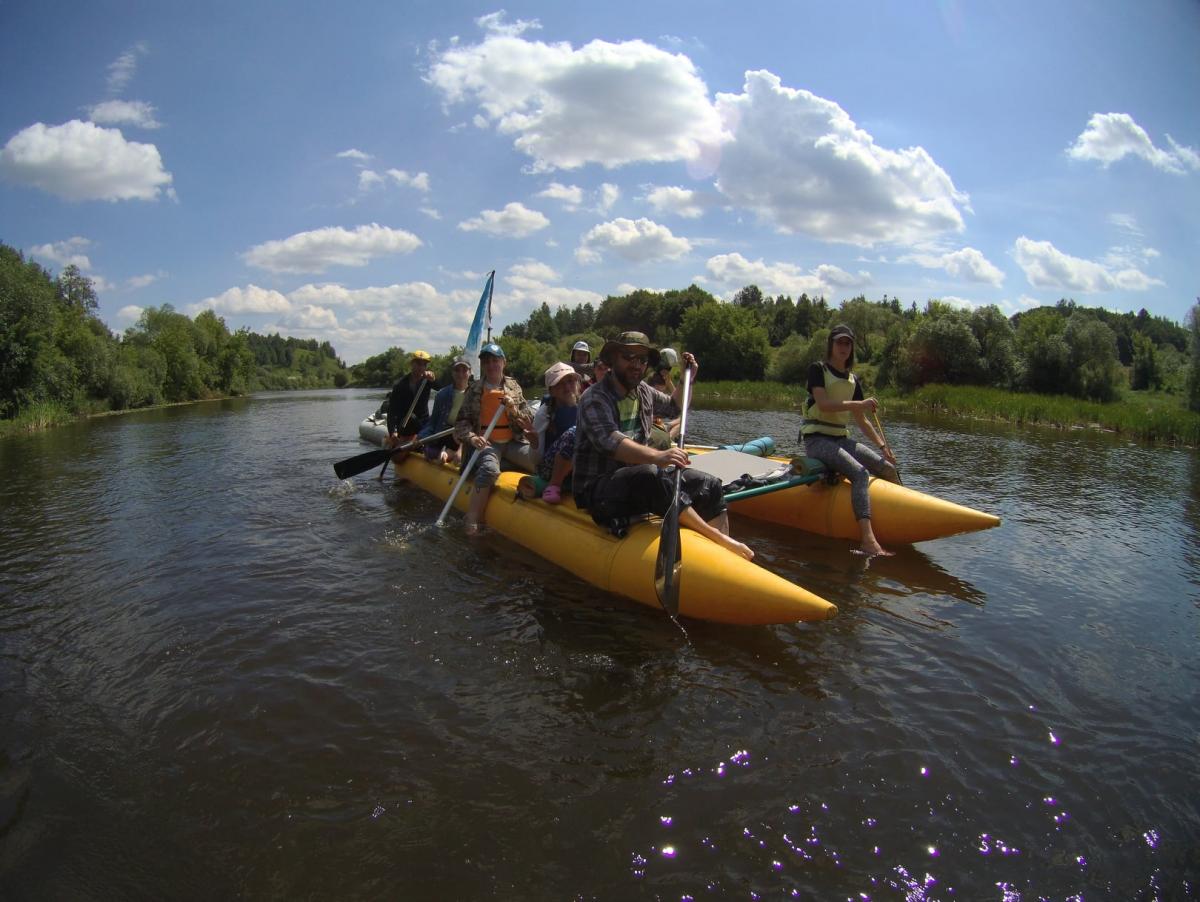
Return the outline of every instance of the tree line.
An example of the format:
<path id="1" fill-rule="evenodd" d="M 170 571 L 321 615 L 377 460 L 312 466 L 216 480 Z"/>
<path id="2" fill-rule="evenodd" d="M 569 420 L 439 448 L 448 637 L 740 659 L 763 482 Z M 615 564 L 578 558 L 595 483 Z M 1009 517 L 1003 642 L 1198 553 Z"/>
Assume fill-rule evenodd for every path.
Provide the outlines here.
<path id="1" fill-rule="evenodd" d="M 329 343 L 259 335 L 243 329 L 231 333 L 223 320 L 210 310 L 189 318 L 167 304 L 144 309 L 137 323 L 116 337 L 96 314 L 98 303 L 93 283 L 71 264 L 56 277 L 12 247 L 0 243 L 0 419 L 26 418 L 39 423 L 59 422 L 81 414 L 243 394 L 260 389 L 322 387 L 346 384 L 349 376 Z"/>
<path id="2" fill-rule="evenodd" d="M 695 285 L 683 290 L 658 293 L 640 290 L 623 296 L 606 298 L 597 309 L 588 304 L 553 311 L 544 303 L 523 322 L 506 326 L 500 339 L 508 357 L 507 370 L 525 385 L 536 384 L 548 363 L 568 357 L 570 345 L 582 337 L 598 349 L 604 337 L 629 328 L 644 332 L 660 345 L 693 351 L 702 362 L 705 380 L 766 380 L 803 384 L 809 363 L 823 358 L 829 329 L 836 323 L 847 323 L 855 331 L 857 368 L 871 386 L 909 392 L 929 383 L 988 386 L 1018 391 L 1066 395 L 1103 402 L 1114 400 L 1122 389 L 1163 391 L 1176 396 L 1189 408 L 1200 411 L 1200 304 L 1190 312 L 1188 328 L 1143 310 L 1135 314 L 1082 307 L 1070 299 L 1008 317 L 995 305 L 967 310 L 936 300 L 904 307 L 896 297 L 871 302 L 861 295 L 833 307 L 822 297 L 765 296 L 756 285 L 744 287 L 726 304 Z"/>
<path id="3" fill-rule="evenodd" d="M 507 371 L 530 389 L 540 385 L 542 373 L 552 362 L 568 358 L 571 344 L 583 338 L 598 352 L 606 337 L 631 328 L 648 334 L 657 344 L 695 352 L 702 362 L 705 380 L 804 382 L 808 364 L 823 357 L 829 327 L 843 321 L 855 331 L 857 368 L 869 386 L 908 392 L 927 384 L 980 385 L 1109 401 L 1125 388 L 1175 394 L 1190 410 L 1200 409 L 1200 303 L 1189 312 L 1187 327 L 1141 310 L 1136 315 L 1080 306 L 1070 299 L 1008 317 L 995 306 L 966 310 L 935 300 L 903 307 L 896 297 L 872 301 L 861 295 L 832 306 L 822 297 L 766 296 L 755 284 L 744 287 L 727 304 L 693 284 L 685 289 L 609 296 L 599 305 L 537 306 L 525 321 L 508 325 L 498 338 L 507 353 Z M 98 317 L 95 287 L 75 266 L 66 266 L 58 277 L 0 242 L 0 420 L 30 415 L 51 421 L 89 412 L 126 409 L 271 389 L 359 386 L 390 387 L 408 368 L 408 354 L 397 346 L 347 369 L 330 343 L 230 330 L 212 310 L 190 318 L 165 305 L 146 308 L 135 325 L 116 337 Z M 460 346 L 432 358 L 435 372 L 446 374 Z"/>

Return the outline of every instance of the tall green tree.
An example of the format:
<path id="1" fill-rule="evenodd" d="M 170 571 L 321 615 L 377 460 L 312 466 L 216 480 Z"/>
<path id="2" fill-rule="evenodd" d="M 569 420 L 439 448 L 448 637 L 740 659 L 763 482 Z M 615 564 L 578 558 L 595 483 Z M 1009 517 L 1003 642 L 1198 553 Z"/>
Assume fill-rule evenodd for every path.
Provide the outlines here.
<path id="1" fill-rule="evenodd" d="M 1016 369 L 1015 335 L 1009 320 L 994 304 L 973 310 L 970 317 L 970 327 L 979 345 L 982 380 L 988 386 L 1006 388 L 1011 385 Z"/>
<path id="2" fill-rule="evenodd" d="M 56 292 L 48 272 L 33 261 L 26 261 L 20 251 L 0 243 L 0 415 L 9 419 L 31 404 L 49 399 L 50 390 L 47 367 L 55 353 L 54 336 L 56 321 Z"/>
<path id="3" fill-rule="evenodd" d="M 1158 350 L 1151 338 L 1139 332 L 1134 334 L 1132 342 L 1133 350 L 1130 378 L 1130 387 L 1135 390 L 1156 390 L 1162 387 L 1163 375 Z"/>
<path id="4" fill-rule="evenodd" d="M 912 388 L 930 383 L 969 384 L 980 382 L 983 375 L 980 346 L 971 327 L 969 314 L 943 305 L 930 304 L 931 311 L 921 319 L 908 343 L 900 376 L 902 384 Z"/>
<path id="5" fill-rule="evenodd" d="M 712 303 L 692 308 L 684 316 L 682 331 L 685 347 L 696 355 L 705 379 L 760 380 L 764 377 L 769 356 L 769 345 L 767 333 L 751 310 L 726 303 Z"/>
<path id="6" fill-rule="evenodd" d="M 1068 382 L 1070 393 L 1079 397 L 1104 402 L 1112 401 L 1116 398 L 1121 377 L 1115 335 L 1112 329 L 1098 319 L 1082 311 L 1074 311 L 1067 323 L 1063 335 L 1065 341 L 1070 349 Z"/>
<path id="7" fill-rule="evenodd" d="M 1066 322 L 1061 313 L 1052 308 L 1040 308 L 1021 314 L 1016 331 L 1016 343 L 1019 354 L 1018 379 L 1022 387 L 1030 391 L 1053 394 L 1070 394 L 1072 383 L 1071 362 L 1071 350 L 1064 337 Z"/>

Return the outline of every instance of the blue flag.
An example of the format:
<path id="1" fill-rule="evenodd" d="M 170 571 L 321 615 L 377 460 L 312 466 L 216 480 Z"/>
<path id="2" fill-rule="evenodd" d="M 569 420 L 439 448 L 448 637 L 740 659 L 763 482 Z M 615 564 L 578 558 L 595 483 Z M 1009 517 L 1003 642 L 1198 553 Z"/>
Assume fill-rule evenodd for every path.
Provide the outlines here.
<path id="1" fill-rule="evenodd" d="M 485 340 L 485 335 L 490 335 L 491 323 L 491 302 L 494 283 L 495 270 L 488 275 L 473 322 L 468 335 L 463 354 L 472 364 L 474 374 L 478 377 L 481 373 L 479 357 L 479 352 Z"/>

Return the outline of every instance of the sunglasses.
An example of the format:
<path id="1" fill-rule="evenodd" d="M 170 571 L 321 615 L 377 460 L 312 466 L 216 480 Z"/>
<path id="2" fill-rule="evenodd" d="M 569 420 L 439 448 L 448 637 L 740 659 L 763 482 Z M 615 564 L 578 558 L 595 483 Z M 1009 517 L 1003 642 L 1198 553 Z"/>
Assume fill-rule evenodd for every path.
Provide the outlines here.
<path id="1" fill-rule="evenodd" d="M 635 362 L 643 366 L 647 365 L 649 359 L 647 355 L 630 352 L 621 352 L 620 356 L 624 361 L 632 363 Z"/>

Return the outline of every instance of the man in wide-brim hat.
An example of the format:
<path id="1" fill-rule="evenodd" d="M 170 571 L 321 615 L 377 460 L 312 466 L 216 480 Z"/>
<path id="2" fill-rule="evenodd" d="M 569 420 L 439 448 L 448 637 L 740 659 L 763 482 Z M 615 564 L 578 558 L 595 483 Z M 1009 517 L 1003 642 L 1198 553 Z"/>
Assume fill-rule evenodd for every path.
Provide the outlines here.
<path id="1" fill-rule="evenodd" d="M 655 415 L 669 419 L 681 413 L 683 379 L 672 395 L 663 394 L 642 380 L 648 364 L 658 361 L 658 351 L 644 333 L 628 331 L 605 343 L 599 358 L 612 369 L 584 393 L 579 404 L 574 467 L 574 494 L 577 506 L 588 509 L 596 523 L 612 529 L 631 518 L 650 513 L 665 516 L 673 500 L 675 480 L 667 467 L 682 467 L 679 523 L 750 560 L 754 552 L 728 535 L 728 518 L 720 478 L 688 468 L 689 456 L 680 446 L 657 450 L 646 445 Z M 684 352 L 681 364 L 694 380 L 698 365 L 694 355 Z"/>

